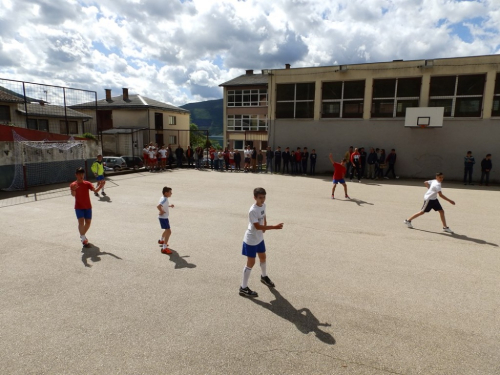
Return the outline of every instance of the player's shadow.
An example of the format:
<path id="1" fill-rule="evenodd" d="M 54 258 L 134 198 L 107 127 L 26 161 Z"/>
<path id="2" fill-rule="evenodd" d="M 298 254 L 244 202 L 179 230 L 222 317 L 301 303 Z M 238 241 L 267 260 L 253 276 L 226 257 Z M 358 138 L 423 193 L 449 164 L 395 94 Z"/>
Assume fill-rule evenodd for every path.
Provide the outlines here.
<path id="1" fill-rule="evenodd" d="M 99 199 L 100 202 L 106 202 L 110 203 L 112 202 L 109 196 L 103 196 L 105 197 L 100 196 Z"/>
<path id="2" fill-rule="evenodd" d="M 177 251 L 170 249 L 173 253 L 169 255 L 169 260 L 173 262 L 175 265 L 174 269 L 191 268 L 196 268 L 196 265 L 188 262 L 185 258 L 187 258 L 190 256 L 180 256 L 180 255 Z"/>
<path id="3" fill-rule="evenodd" d="M 348 202 L 353 202 L 357 204 L 358 206 L 367 205 L 373 205 L 375 204 L 371 203 L 361 200 L 354 198 L 350 198 L 352 199 L 348 199 L 342 200 Z"/>
<path id="4" fill-rule="evenodd" d="M 275 299 L 269 303 L 256 299 L 249 298 L 250 301 L 267 309 L 280 317 L 289 321 L 294 324 L 301 333 L 306 334 L 313 332 L 320 341 L 333 346 L 336 342 L 333 336 L 328 333 L 323 331 L 319 328 L 320 326 L 327 327 L 332 325 L 328 323 L 320 323 L 318 319 L 314 316 L 308 308 L 297 309 L 274 288 L 269 288 Z"/>
<path id="5" fill-rule="evenodd" d="M 499 245 L 494 243 L 488 242 L 484 240 L 466 236 L 467 235 L 462 235 L 454 233 L 453 234 L 449 234 L 430 231 L 425 230 L 421 229 L 413 228 L 413 230 L 425 232 L 430 233 L 437 234 L 442 236 L 451 237 L 455 239 L 473 242 L 479 244 L 490 245 L 494 247 L 499 247 Z"/>
<path id="6" fill-rule="evenodd" d="M 105 255 L 109 255 L 119 260 L 123 259 L 117 256 L 112 253 L 105 252 L 101 252 L 99 247 L 97 247 L 89 242 L 88 247 L 83 247 L 82 250 L 82 261 L 85 267 L 92 267 L 92 265 L 88 263 L 89 258 L 93 263 L 98 262 L 101 260 L 100 256 Z"/>

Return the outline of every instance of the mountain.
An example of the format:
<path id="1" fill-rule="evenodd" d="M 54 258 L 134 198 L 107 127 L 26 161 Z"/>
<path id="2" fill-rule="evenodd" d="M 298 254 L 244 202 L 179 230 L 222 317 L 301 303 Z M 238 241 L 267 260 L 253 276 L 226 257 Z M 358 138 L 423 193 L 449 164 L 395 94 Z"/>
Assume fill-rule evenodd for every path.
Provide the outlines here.
<path id="1" fill-rule="evenodd" d="M 209 130 L 210 135 L 223 135 L 223 99 L 218 99 L 216 100 L 212 100 L 194 103 L 189 103 L 179 107 L 190 111 L 191 122 L 197 125 L 200 130 Z"/>

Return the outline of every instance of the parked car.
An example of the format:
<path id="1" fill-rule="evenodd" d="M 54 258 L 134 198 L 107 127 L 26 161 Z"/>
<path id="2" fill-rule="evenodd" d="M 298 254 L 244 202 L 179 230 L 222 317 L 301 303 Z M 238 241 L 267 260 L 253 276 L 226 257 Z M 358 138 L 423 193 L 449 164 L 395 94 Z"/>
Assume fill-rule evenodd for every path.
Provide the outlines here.
<path id="1" fill-rule="evenodd" d="M 138 169 L 144 167 L 144 164 L 142 158 L 137 156 L 121 156 L 125 161 L 127 165 L 127 168 L 134 169 Z"/>
<path id="2" fill-rule="evenodd" d="M 106 169 L 108 171 L 110 167 L 113 171 L 119 171 L 123 169 L 127 168 L 127 164 L 125 160 L 121 157 L 117 156 L 107 156 L 103 157 L 103 162 Z"/>

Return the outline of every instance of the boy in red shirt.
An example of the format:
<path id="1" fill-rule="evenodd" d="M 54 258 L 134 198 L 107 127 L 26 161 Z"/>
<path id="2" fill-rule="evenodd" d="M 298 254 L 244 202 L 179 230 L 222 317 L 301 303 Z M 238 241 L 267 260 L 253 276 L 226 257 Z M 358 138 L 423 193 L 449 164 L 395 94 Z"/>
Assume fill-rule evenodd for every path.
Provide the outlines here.
<path id="1" fill-rule="evenodd" d="M 76 181 L 70 184 L 71 195 L 75 197 L 75 211 L 78 221 L 78 227 L 82 244 L 87 247 L 88 243 L 88 240 L 85 235 L 89 228 L 90 228 L 92 216 L 92 208 L 89 193 L 89 191 L 93 191 L 97 193 L 102 187 L 95 189 L 92 183 L 84 180 L 85 171 L 82 167 L 76 169 Z"/>
<path id="2" fill-rule="evenodd" d="M 347 186 L 345 182 L 344 176 L 346 172 L 346 168 L 345 166 L 346 160 L 342 159 L 341 163 L 334 162 L 332 154 L 330 152 L 329 157 L 331 162 L 334 168 L 333 181 L 332 195 L 331 198 L 334 199 L 334 195 L 337 184 L 339 183 L 343 185 L 345 193 L 345 198 L 350 199 L 347 192 Z"/>

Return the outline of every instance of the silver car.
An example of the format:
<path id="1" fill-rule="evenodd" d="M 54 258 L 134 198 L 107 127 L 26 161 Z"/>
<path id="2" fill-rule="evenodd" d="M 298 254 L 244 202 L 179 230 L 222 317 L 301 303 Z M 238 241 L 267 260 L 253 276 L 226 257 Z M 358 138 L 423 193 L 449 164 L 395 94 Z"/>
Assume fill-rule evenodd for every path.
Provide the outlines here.
<path id="1" fill-rule="evenodd" d="M 127 169 L 127 165 L 125 160 L 121 157 L 115 156 L 106 156 L 104 157 L 103 158 L 103 163 L 106 170 L 121 171 L 119 170 Z"/>

